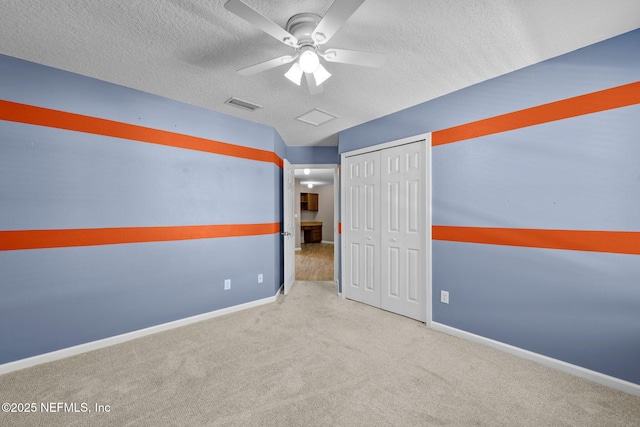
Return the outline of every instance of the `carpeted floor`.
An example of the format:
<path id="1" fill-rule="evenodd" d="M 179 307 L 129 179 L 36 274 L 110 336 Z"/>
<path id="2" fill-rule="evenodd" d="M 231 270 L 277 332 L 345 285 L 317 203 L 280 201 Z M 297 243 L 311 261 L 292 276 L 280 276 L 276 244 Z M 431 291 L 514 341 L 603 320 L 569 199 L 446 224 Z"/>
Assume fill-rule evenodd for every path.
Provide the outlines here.
<path id="1" fill-rule="evenodd" d="M 279 297 L 277 302 L 120 344 L 92 352 L 0 376 L 0 402 L 37 403 L 36 413 L 0 413 L 1 426 L 209 426 L 484 426 L 640 426 L 640 399 L 479 345 L 427 329 L 422 323 L 337 297 L 335 285 L 330 282 L 297 282 L 289 295 Z M 88 413 L 42 412 L 40 404 L 75 403 L 81 412 L 85 403 Z M 96 405 L 109 405 L 109 412 L 95 412 Z"/>

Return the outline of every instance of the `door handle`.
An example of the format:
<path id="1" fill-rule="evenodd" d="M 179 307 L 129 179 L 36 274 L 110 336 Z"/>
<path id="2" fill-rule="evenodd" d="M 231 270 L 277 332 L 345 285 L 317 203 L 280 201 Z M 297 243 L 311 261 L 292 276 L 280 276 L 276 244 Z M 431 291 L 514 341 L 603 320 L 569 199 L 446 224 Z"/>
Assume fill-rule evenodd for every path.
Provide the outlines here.
<path id="1" fill-rule="evenodd" d="M 397 239 L 396 238 L 392 238 L 391 241 L 393 242 L 397 242 Z"/>
<path id="2" fill-rule="evenodd" d="M 293 235 L 289 232 L 285 232 L 287 231 L 281 233 L 281 235 L 285 237 L 287 237 Z"/>

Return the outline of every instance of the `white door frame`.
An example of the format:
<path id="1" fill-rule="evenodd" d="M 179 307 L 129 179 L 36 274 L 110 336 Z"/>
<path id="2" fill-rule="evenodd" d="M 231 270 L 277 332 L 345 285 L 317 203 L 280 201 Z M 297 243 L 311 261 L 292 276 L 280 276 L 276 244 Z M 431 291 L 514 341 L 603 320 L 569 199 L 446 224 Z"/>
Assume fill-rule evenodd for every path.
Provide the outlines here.
<path id="1" fill-rule="evenodd" d="M 339 227 L 341 226 L 340 205 L 341 182 L 340 181 L 340 165 L 335 164 L 334 167 L 334 282 L 338 285 L 338 289 L 340 289 L 340 262 L 339 251 L 337 250 L 341 247 L 339 243 L 341 236 Z"/>
<path id="2" fill-rule="evenodd" d="M 381 150 L 420 141 L 425 139 L 426 170 L 423 171 L 423 177 L 427 194 L 424 200 L 424 208 L 427 216 L 426 221 L 426 230 L 427 234 L 426 238 L 425 253 L 426 272 L 425 279 L 426 302 L 425 307 L 426 313 L 426 326 L 431 327 L 432 321 L 432 241 L 431 182 L 431 133 L 425 133 L 414 136 L 387 142 L 376 145 L 341 153 L 341 165 L 345 164 L 346 158 L 353 156 Z M 340 205 L 341 213 L 340 218 L 346 218 L 346 214 L 345 210 L 346 202 L 344 189 L 347 181 L 343 172 L 340 177 L 340 191 L 341 201 Z M 344 234 L 348 231 L 343 228 L 341 239 L 341 265 L 345 265 L 346 238 Z M 340 280 L 343 286 L 341 296 L 343 299 L 348 297 L 345 287 L 344 267 Z"/>
<path id="3" fill-rule="evenodd" d="M 338 245 L 339 237 L 339 218 L 340 209 L 339 204 L 340 198 L 340 178 L 339 169 L 340 165 L 334 163 L 332 164 L 293 164 L 292 166 L 295 170 L 308 168 L 311 169 L 331 169 L 335 172 L 333 173 L 334 201 L 334 218 L 333 223 L 334 245 L 334 280 L 337 284 L 340 279 L 339 276 L 339 254 L 335 249 Z M 300 230 L 296 228 L 293 232 L 300 233 Z"/>
<path id="4" fill-rule="evenodd" d="M 285 295 L 289 293 L 295 281 L 295 251 L 294 234 L 295 230 L 294 211 L 295 185 L 294 168 L 285 158 L 283 161 L 283 229 L 282 233 L 283 238 L 284 270 L 284 275 L 283 292 Z"/>

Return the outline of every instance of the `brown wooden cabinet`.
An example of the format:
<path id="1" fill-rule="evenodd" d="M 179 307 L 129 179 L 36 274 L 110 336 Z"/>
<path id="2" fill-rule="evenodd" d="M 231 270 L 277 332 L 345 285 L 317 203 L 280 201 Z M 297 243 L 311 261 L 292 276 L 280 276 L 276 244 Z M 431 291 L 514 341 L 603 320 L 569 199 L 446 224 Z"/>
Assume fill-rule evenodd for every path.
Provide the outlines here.
<path id="1" fill-rule="evenodd" d="M 318 193 L 300 193 L 300 206 L 301 210 L 318 211 Z"/>
<path id="2" fill-rule="evenodd" d="M 303 233 L 304 237 L 304 243 L 320 243 L 322 240 L 322 222 L 310 221 L 312 222 L 301 222 L 301 229 Z"/>

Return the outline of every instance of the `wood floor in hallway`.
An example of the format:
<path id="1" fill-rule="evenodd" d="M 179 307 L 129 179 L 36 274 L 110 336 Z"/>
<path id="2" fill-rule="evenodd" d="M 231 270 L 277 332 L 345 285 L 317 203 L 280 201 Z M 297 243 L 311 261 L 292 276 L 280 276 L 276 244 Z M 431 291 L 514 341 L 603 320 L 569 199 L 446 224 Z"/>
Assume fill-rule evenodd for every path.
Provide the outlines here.
<path id="1" fill-rule="evenodd" d="M 296 280 L 315 281 L 334 281 L 334 245 L 325 243 L 302 243 L 302 250 L 296 252 L 295 260 L 296 264 L 296 272 L 295 276 Z"/>

